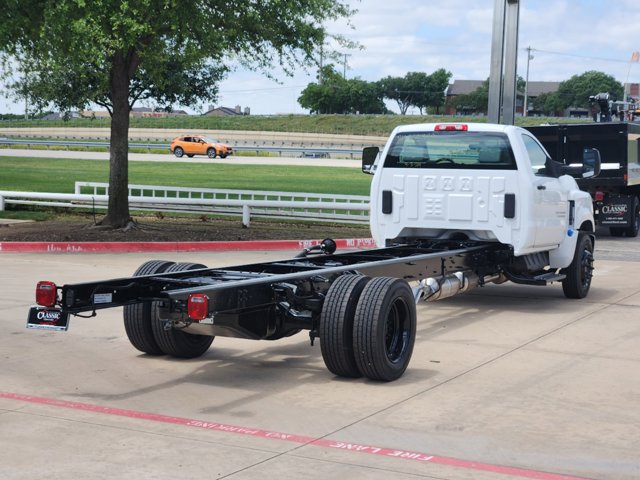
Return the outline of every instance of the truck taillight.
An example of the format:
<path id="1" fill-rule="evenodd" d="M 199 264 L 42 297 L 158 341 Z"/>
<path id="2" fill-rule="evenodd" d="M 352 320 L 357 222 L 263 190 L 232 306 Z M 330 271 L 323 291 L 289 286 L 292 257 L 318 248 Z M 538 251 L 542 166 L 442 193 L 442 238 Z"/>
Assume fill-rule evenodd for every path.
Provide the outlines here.
<path id="1" fill-rule="evenodd" d="M 603 191 L 596 191 L 594 195 L 594 200 L 597 201 L 603 201 L 605 196 Z"/>
<path id="2" fill-rule="evenodd" d="M 466 124 L 438 124 L 436 125 L 435 126 L 435 131 L 467 131 L 468 129 L 468 125 Z"/>
<path id="3" fill-rule="evenodd" d="M 188 297 L 187 306 L 187 311 L 188 315 L 191 320 L 198 321 L 202 320 L 208 316 L 209 299 L 206 294 L 192 294 Z"/>
<path id="4" fill-rule="evenodd" d="M 51 307 L 55 306 L 57 297 L 57 288 L 55 283 L 47 281 L 39 281 L 36 287 L 36 303 L 41 306 Z"/>

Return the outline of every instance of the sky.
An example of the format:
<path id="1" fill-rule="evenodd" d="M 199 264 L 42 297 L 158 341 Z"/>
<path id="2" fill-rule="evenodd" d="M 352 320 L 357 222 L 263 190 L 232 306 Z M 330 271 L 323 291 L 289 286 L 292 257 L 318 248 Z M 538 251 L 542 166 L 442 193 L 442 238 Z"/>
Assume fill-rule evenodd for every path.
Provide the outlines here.
<path id="1" fill-rule="evenodd" d="M 327 23 L 329 33 L 342 35 L 360 44 L 361 48 L 353 50 L 336 49 L 342 56 L 342 62 L 335 65 L 337 71 L 351 78 L 375 81 L 387 76 L 402 76 L 413 71 L 430 73 L 442 67 L 452 73 L 452 79 L 483 80 L 489 78 L 494 0 L 344 0 L 358 11 L 350 20 Z M 518 75 L 526 79 L 527 47 L 532 47 L 528 78 L 532 81 L 562 81 L 590 70 L 602 71 L 622 82 L 640 83 L 640 63 L 631 63 L 632 52 L 640 50 L 640 0 L 520 0 L 518 57 Z M 258 73 L 239 69 L 234 71 L 221 83 L 218 101 L 211 104 L 216 106 L 249 108 L 254 115 L 309 113 L 298 105 L 297 100 L 303 89 L 310 83 L 316 81 L 317 70 L 301 71 L 291 78 L 278 71 L 271 72 L 278 82 Z M 0 97 L 0 113 L 22 113 L 25 105 L 12 103 L 10 99 Z M 204 113 L 210 104 L 185 109 L 191 113 Z M 397 110 L 392 103 L 389 108 Z"/>

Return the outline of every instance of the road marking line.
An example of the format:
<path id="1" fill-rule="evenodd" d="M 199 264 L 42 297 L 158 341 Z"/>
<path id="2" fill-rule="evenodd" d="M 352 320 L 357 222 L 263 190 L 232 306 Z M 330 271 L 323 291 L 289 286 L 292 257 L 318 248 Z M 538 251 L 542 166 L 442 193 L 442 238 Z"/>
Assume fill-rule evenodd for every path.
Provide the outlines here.
<path id="1" fill-rule="evenodd" d="M 0 398 L 36 404 L 130 418 L 224 432 L 261 438 L 291 442 L 296 444 L 344 450 L 359 453 L 398 458 L 404 460 L 435 464 L 471 470 L 482 471 L 529 479 L 544 480 L 589 480 L 585 478 L 515 467 L 485 463 L 449 457 L 432 455 L 421 452 L 409 451 L 369 445 L 345 442 L 323 438 L 317 438 L 280 432 L 180 417 L 171 416 L 70 401 L 0 391 Z"/>

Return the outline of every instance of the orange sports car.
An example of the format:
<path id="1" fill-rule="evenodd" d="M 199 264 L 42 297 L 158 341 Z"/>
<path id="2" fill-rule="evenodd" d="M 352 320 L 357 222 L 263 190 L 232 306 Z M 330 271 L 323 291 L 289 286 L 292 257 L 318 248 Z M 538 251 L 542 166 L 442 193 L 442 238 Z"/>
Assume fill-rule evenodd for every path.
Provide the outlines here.
<path id="1" fill-rule="evenodd" d="M 186 154 L 189 158 L 195 155 L 206 155 L 210 158 L 214 158 L 218 156 L 221 158 L 225 158 L 233 153 L 232 147 L 226 144 L 218 142 L 205 136 L 189 135 L 184 135 L 178 137 L 173 140 L 170 146 L 170 150 L 175 156 L 179 158 Z"/>

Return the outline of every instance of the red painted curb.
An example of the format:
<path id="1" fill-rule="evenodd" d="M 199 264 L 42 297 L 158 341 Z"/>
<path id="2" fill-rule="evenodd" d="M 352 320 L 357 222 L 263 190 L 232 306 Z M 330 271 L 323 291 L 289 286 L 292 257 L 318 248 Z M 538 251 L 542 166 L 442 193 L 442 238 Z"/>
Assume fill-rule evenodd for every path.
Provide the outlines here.
<path id="1" fill-rule="evenodd" d="M 268 240 L 263 241 L 211 242 L 0 242 L 0 252 L 40 252 L 63 253 L 91 253 L 160 252 L 235 251 L 264 250 L 300 250 L 319 244 L 322 240 Z M 334 240 L 339 248 L 375 248 L 375 242 L 370 239 L 346 239 Z"/>

